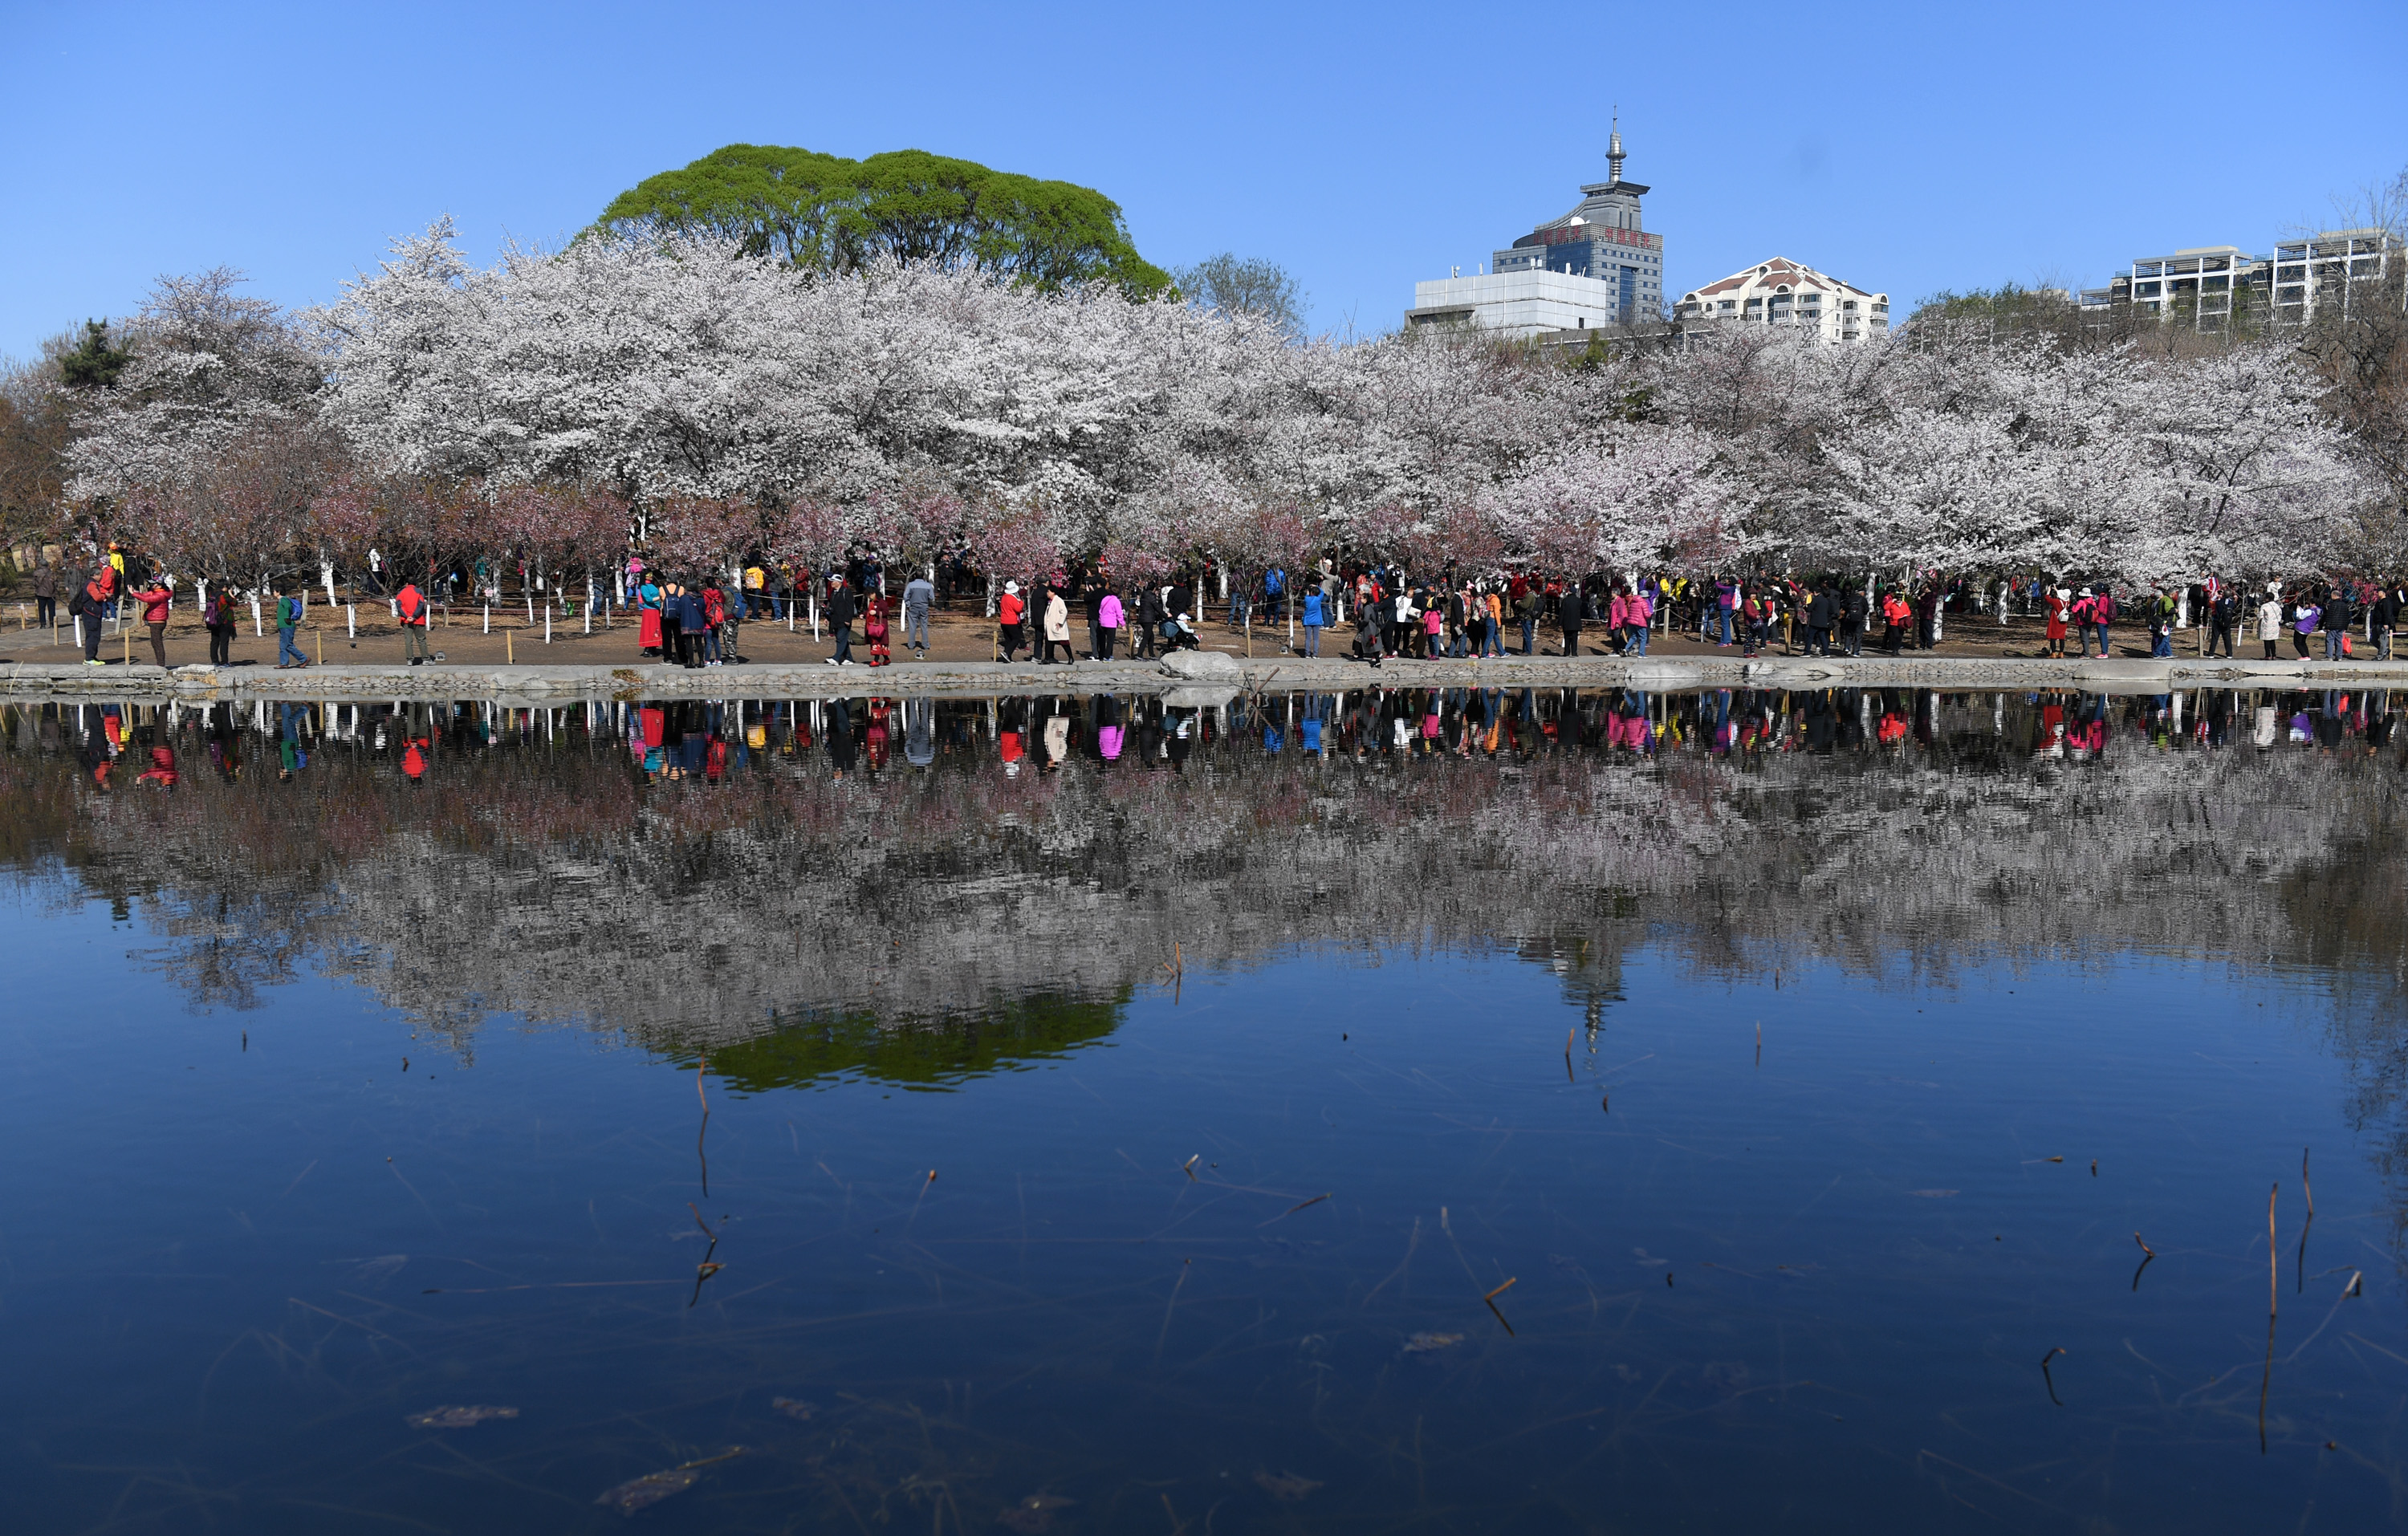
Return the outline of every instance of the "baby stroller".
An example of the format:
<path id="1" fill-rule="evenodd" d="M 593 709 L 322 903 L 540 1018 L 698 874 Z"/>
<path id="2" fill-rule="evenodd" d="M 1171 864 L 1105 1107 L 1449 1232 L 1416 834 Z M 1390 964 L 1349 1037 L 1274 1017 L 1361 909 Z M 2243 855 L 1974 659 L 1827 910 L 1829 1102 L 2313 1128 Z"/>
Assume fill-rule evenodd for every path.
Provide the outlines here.
<path id="1" fill-rule="evenodd" d="M 1200 639 L 1189 623 L 1187 614 L 1182 613 L 1165 620 L 1158 628 L 1165 652 L 1200 649 Z"/>

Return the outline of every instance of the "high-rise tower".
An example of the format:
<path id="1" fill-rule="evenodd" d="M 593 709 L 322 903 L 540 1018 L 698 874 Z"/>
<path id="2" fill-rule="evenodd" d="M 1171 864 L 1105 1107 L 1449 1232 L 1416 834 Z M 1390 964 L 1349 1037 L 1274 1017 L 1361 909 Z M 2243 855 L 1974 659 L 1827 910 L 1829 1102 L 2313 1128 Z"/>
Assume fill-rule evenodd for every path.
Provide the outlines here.
<path id="1" fill-rule="evenodd" d="M 1416 283 L 1415 307 L 1406 313 L 1410 323 L 1466 323 L 1525 334 L 1648 323 L 1663 318 L 1663 237 L 1643 230 L 1641 203 L 1649 187 L 1622 179 L 1625 151 L 1615 115 L 1608 146 L 1609 179 L 1581 187 L 1584 198 L 1574 208 L 1494 253 L 1490 273 Z"/>

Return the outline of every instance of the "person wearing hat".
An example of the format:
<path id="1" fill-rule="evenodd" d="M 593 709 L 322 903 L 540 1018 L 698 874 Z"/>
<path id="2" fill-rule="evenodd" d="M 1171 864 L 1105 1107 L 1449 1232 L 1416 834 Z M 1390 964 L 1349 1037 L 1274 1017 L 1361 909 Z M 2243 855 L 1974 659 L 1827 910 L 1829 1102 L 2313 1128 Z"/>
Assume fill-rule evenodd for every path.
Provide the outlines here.
<path id="1" fill-rule="evenodd" d="M 2092 589 L 2086 585 L 2078 589 L 2070 610 L 2075 639 L 2083 647 L 2082 654 L 2086 660 L 2090 656 L 2090 643 L 2097 607 L 2095 595 Z"/>
<path id="2" fill-rule="evenodd" d="M 1008 581 L 998 604 L 997 644 L 1002 661 L 1008 663 L 1013 661 L 1013 653 L 1020 640 L 1021 625 L 1025 605 L 1020 595 L 1020 587 L 1016 581 Z"/>

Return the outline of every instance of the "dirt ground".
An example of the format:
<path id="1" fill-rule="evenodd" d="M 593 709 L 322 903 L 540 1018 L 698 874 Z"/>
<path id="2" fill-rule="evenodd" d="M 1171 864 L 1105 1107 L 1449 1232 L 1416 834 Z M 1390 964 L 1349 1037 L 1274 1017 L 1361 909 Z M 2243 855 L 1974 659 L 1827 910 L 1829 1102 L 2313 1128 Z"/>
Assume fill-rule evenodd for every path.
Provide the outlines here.
<path id="1" fill-rule="evenodd" d="M 531 626 L 523 609 L 494 613 L 490 634 L 477 610 L 465 610 L 430 626 L 429 646 L 455 665 L 623 665 L 643 661 L 635 624 L 617 618 L 585 635 L 581 622 L 554 621 L 549 643 L 540 618 Z M 314 608 L 298 639 L 304 655 L 332 663 L 397 664 L 405 658 L 400 628 L 381 604 L 359 610 L 357 636 L 347 633 L 340 610 Z M 2014 618 L 2002 627 L 1994 617 L 1953 615 L 1939 648 L 1917 655 L 1985 657 L 2041 655 L 2045 653 L 2042 623 Z M 826 659 L 834 648 L 824 633 L 814 640 L 807 624 L 763 620 L 742 624 L 739 651 L 746 661 L 786 665 Z M 953 662 L 994 660 L 994 625 L 965 610 L 932 615 L 929 660 Z M 52 644 L 12 611 L 0 612 L 0 661 L 72 661 L 72 632 L 62 628 Z M 208 636 L 189 613 L 181 613 L 165 635 L 169 666 L 206 662 Z M 260 637 L 245 618 L 231 651 L 235 664 L 274 668 L 278 640 L 272 625 Z M 148 632 L 137 624 L 106 637 L 100 653 L 110 665 L 151 662 Z M 1652 636 L 1651 655 L 1737 654 L 1685 635 Z M 1213 617 L 1202 628 L 1207 646 L 1240 656 L 1249 654 L 1249 638 Z M 1257 624 L 1251 636 L 1251 655 L 1286 654 L 1287 626 Z M 2140 625 L 2117 625 L 2110 632 L 2117 656 L 2145 657 L 2148 635 Z M 1324 632 L 1323 653 L 1344 656 L 1355 631 L 1345 624 Z M 2199 655 L 2204 632 L 2187 629 L 2177 633 L 2176 655 Z M 1543 624 L 1537 635 L 1541 655 L 1560 654 L 1560 634 Z M 1611 654 L 1599 628 L 1584 630 L 1583 654 Z M 2262 656 L 2262 645 L 2245 636 L 2235 643 L 2242 656 Z M 1087 654 L 1086 625 L 1073 620 L 1074 646 L 1081 656 Z M 853 657 L 866 665 L 868 653 L 856 625 Z M 916 658 L 897 646 L 894 663 L 907 667 Z M 1519 630 L 1508 628 L 1507 650 L 1518 653 Z M 1879 633 L 1868 637 L 1867 654 L 1878 651 Z M 1795 653 L 1776 642 L 1771 654 Z"/>

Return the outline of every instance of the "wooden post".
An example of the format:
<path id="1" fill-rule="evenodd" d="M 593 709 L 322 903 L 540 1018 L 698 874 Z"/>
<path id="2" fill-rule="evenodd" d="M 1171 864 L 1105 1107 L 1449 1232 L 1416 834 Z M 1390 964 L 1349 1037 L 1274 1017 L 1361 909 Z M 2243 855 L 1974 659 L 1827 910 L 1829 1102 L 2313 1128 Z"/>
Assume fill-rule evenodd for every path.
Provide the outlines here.
<path id="1" fill-rule="evenodd" d="M 506 630 L 506 660 L 514 665 L 514 632 Z"/>

